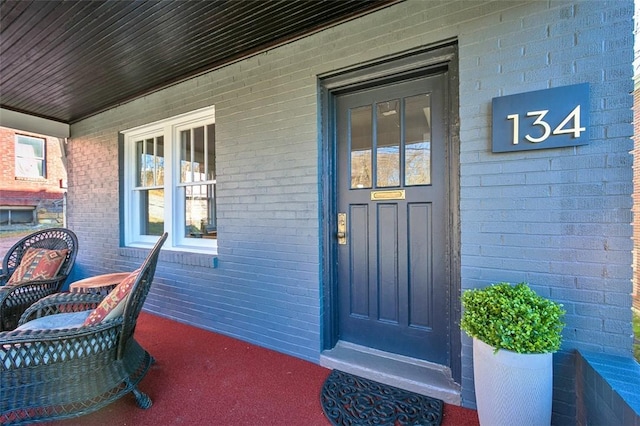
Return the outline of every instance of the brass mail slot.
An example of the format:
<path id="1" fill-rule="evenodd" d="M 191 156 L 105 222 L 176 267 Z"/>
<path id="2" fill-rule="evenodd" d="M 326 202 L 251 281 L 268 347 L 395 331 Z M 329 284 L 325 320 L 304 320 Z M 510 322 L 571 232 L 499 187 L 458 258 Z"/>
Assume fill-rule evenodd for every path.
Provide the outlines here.
<path id="1" fill-rule="evenodd" d="M 405 200 L 405 190 L 385 190 L 383 191 L 371 191 L 371 200 Z"/>

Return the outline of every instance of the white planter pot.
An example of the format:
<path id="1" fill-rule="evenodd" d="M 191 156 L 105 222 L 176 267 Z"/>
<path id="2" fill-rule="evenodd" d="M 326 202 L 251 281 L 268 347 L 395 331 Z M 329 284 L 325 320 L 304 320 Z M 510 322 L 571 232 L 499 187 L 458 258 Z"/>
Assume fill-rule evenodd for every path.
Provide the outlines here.
<path id="1" fill-rule="evenodd" d="M 494 355 L 494 348 L 475 338 L 473 338 L 473 356 L 475 391 L 478 414 L 481 426 L 517 426 L 533 425 L 548 426 L 551 422 L 553 377 L 552 354 L 521 354 L 501 349 Z"/>

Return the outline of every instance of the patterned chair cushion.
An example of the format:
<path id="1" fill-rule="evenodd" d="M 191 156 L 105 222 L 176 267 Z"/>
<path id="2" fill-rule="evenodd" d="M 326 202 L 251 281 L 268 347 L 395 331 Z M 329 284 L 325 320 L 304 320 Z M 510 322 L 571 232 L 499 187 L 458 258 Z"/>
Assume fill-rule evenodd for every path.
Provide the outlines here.
<path id="1" fill-rule="evenodd" d="M 54 250 L 29 247 L 23 256 L 20 263 L 15 270 L 7 282 L 7 285 L 14 285 L 25 281 L 50 279 L 55 277 L 58 273 L 64 262 L 69 251 L 68 249 Z"/>
<path id="2" fill-rule="evenodd" d="M 85 321 L 83 325 L 91 325 L 117 317 L 123 314 L 126 302 L 141 269 L 137 269 L 130 274 L 113 289 L 90 314 Z"/>

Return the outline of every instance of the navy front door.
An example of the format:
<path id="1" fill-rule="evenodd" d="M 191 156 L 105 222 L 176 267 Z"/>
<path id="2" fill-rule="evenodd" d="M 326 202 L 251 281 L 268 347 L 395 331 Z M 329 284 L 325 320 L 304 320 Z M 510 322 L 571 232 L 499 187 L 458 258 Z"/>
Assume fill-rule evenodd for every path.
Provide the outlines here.
<path id="1" fill-rule="evenodd" d="M 446 71 L 436 74 L 336 95 L 337 177 L 338 242 L 338 331 L 340 340 L 446 365 L 450 364 L 450 283 L 448 261 L 448 171 L 447 162 Z"/>

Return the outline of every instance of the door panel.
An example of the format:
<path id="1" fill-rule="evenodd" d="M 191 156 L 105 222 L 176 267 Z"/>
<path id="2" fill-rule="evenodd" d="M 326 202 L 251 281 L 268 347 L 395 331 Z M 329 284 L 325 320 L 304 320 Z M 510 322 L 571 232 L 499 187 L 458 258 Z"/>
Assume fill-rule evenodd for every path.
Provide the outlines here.
<path id="1" fill-rule="evenodd" d="M 434 234 L 427 229 L 432 222 L 431 205 L 427 203 L 412 203 L 408 205 L 409 217 L 409 229 L 421 229 L 428 230 L 423 238 L 409 234 L 408 241 L 409 253 L 408 253 L 410 269 L 408 278 L 409 292 L 409 326 L 413 327 L 432 328 L 432 305 L 433 281 L 428 281 L 425 286 L 424 277 L 432 277 L 432 266 L 429 260 L 433 258 L 433 244 L 430 237 Z"/>
<path id="2" fill-rule="evenodd" d="M 349 251 L 350 263 L 354 266 L 348 271 L 350 275 L 348 282 L 351 288 L 349 294 L 353 296 L 348 299 L 351 305 L 348 314 L 365 318 L 369 317 L 369 260 L 368 249 L 369 245 L 368 240 L 369 234 L 367 230 L 368 224 L 368 205 L 354 205 L 350 207 L 350 219 L 347 235 L 351 235 L 352 243 L 347 247 L 358 247 L 359 249 Z"/>
<path id="3" fill-rule="evenodd" d="M 377 228 L 378 240 L 378 271 L 377 269 L 379 288 L 376 302 L 378 303 L 378 320 L 393 323 L 399 323 L 399 293 L 398 260 L 396 255 L 398 248 L 397 224 L 398 220 L 397 205 L 393 204 L 380 204 L 377 206 L 378 212 L 377 216 L 378 218 Z"/>
<path id="4" fill-rule="evenodd" d="M 347 93 L 336 96 L 337 166 L 337 193 L 338 211 L 347 213 L 346 244 L 338 244 L 338 323 L 340 339 L 378 349 L 449 365 L 449 306 L 450 284 L 447 262 L 448 182 L 445 107 L 446 72 L 421 78 Z"/>

